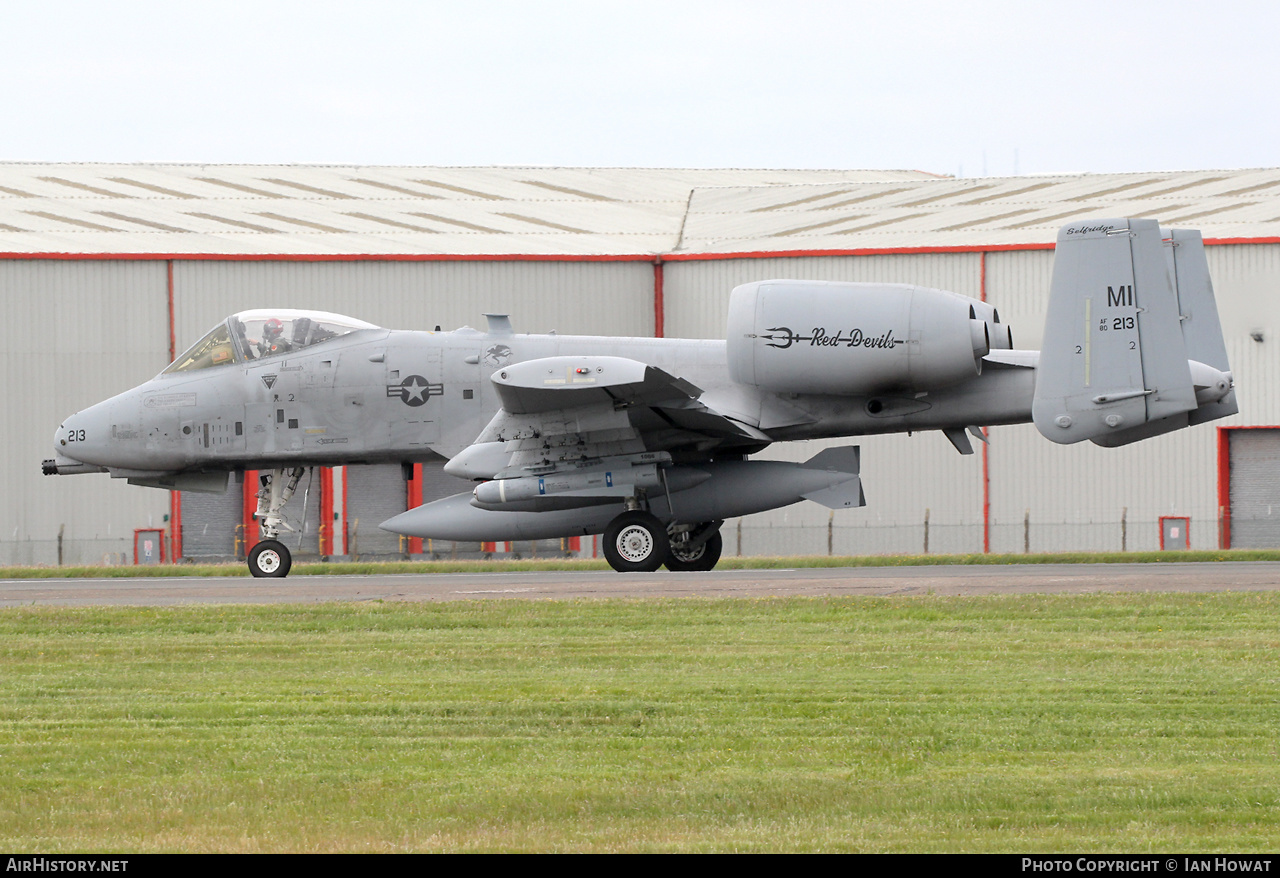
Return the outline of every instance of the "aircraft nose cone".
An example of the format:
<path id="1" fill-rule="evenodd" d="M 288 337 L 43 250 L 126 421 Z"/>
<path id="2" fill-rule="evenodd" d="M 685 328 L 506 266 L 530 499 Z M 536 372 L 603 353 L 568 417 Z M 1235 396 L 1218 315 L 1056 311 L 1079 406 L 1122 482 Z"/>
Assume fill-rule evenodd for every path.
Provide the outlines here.
<path id="1" fill-rule="evenodd" d="M 80 425 L 79 413 L 65 420 L 55 431 L 53 444 L 54 454 L 53 458 L 42 461 L 42 472 L 46 475 L 52 475 L 102 471 L 102 467 L 87 460 L 91 446 L 86 440 L 89 434 L 89 428 Z"/>
<path id="2" fill-rule="evenodd" d="M 64 421 L 55 431 L 54 442 L 55 453 L 63 457 L 79 460 L 77 453 L 80 446 L 75 442 L 75 438 L 84 433 L 83 429 L 74 427 L 75 415 Z"/>
<path id="3" fill-rule="evenodd" d="M 54 433 L 54 449 L 57 455 L 77 461 L 104 465 L 110 462 L 102 459 L 109 444 L 111 424 L 107 403 L 100 403 L 67 417 Z"/>

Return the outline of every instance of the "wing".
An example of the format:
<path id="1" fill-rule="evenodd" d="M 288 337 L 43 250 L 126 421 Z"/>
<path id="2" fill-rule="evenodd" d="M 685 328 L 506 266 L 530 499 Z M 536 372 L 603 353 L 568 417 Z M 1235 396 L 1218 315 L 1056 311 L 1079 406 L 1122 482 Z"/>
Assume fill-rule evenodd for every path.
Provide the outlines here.
<path id="1" fill-rule="evenodd" d="M 715 450 L 731 448 L 746 453 L 770 444 L 769 438 L 755 427 L 736 421 L 701 402 L 702 389 L 659 368 L 631 359 L 602 356 L 563 356 L 526 361 L 500 370 L 491 377 L 503 406 L 473 444 L 446 464 L 446 471 L 466 478 L 484 478 L 590 467 L 599 462 L 624 458 L 647 462 L 671 460 L 673 453 L 705 459 Z"/>

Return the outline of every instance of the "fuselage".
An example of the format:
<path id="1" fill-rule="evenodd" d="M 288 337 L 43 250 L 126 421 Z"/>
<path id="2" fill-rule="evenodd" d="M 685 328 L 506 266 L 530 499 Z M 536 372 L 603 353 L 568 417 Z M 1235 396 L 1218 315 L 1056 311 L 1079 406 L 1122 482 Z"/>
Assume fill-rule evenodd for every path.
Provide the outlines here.
<path id="1" fill-rule="evenodd" d="M 993 365 L 963 384 L 926 394 L 860 396 L 780 394 L 733 382 L 728 375 L 724 341 L 501 334 L 466 328 L 449 332 L 405 331 L 363 328 L 310 347 L 188 371 L 166 371 L 152 380 L 67 418 L 54 435 L 58 460 L 111 470 L 113 475 L 145 477 L 163 473 L 425 460 L 451 457 L 470 445 L 501 405 L 489 376 L 509 364 L 548 357 L 608 353 L 658 367 L 696 385 L 703 391 L 700 401 L 720 414 L 758 430 L 769 442 L 1029 421 L 1035 370 Z"/>

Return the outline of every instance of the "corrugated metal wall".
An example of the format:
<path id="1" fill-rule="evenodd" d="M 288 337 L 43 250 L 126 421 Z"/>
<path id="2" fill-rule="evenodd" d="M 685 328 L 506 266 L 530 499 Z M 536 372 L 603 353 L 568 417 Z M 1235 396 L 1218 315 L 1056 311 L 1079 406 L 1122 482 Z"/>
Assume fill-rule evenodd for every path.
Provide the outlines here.
<path id="1" fill-rule="evenodd" d="M 834 512 L 809 502 L 749 517 L 742 522 L 742 554 L 826 554 L 829 522 L 833 554 L 920 552 L 924 545 L 924 522 L 928 515 L 930 552 L 982 551 L 982 475 L 980 455 L 961 456 L 938 431 L 925 434 L 859 437 L 840 442 L 808 442 L 773 446 L 760 457 L 798 461 L 807 459 L 828 445 L 855 444 L 862 446 L 862 472 L 867 508 Z M 982 256 L 976 253 L 855 256 L 816 256 L 671 262 L 664 267 L 667 336 L 724 338 L 730 291 L 738 284 L 776 278 L 903 283 L 946 289 L 977 297 L 981 294 Z M 725 555 L 737 553 L 738 523 L 734 520 L 725 524 Z"/>
<path id="2" fill-rule="evenodd" d="M 724 338 L 729 296 L 734 286 L 754 281 L 785 278 L 842 281 L 904 283 L 950 290 L 975 297 L 980 294 L 981 256 L 975 252 L 919 255 L 823 256 L 675 261 L 664 264 L 665 336 L 676 338 Z"/>
<path id="3" fill-rule="evenodd" d="M 169 361 L 168 264 L 162 260 L 0 260 L 0 300 L 7 310 L 0 350 L 10 400 L 0 411 L 6 459 L 0 477 L 5 496 L 23 498 L 0 511 L 0 563 L 56 563 L 59 526 L 64 527 L 64 563 L 99 562 L 107 552 L 131 556 L 134 527 L 166 527 L 169 492 L 132 486 L 101 476 L 41 477 L 40 460 L 50 457 L 52 432 L 65 416 L 154 377 Z M 653 335 L 653 267 L 647 262 L 575 261 L 304 262 L 187 260 L 174 263 L 175 344 L 181 352 L 230 312 L 273 305 L 336 311 L 393 328 L 485 326 L 483 312 L 510 312 L 517 331 Z M 314 510 L 310 510 L 306 546 L 313 552 Z M 199 520 L 183 522 L 186 530 L 205 528 Z"/>
<path id="4" fill-rule="evenodd" d="M 346 511 L 349 554 L 365 559 L 406 555 L 405 538 L 377 528 L 381 522 L 405 511 L 407 507 L 407 489 L 401 465 L 397 464 L 383 465 L 354 465 L 346 467 Z"/>
<path id="5" fill-rule="evenodd" d="M 485 312 L 510 313 L 516 332 L 545 332 L 553 329 L 563 334 L 653 335 L 653 266 L 644 262 L 535 262 L 503 261 L 467 262 L 252 262 L 188 261 L 175 263 L 175 309 L 179 350 L 199 339 L 210 327 L 231 313 L 244 309 L 271 307 L 316 309 L 342 313 L 392 329 L 453 329 L 465 325 L 485 328 Z"/>
<path id="6" fill-rule="evenodd" d="M 225 494 L 186 492 L 180 493 L 183 525 L 182 542 L 183 557 L 198 561 L 227 561 L 244 554 L 243 497 L 243 483 L 231 478 Z"/>
<path id="7" fill-rule="evenodd" d="M 1087 442 L 1063 448 L 1045 440 L 1029 425 L 993 428 L 990 457 L 991 543 L 992 551 L 1022 551 L 1029 517 L 1031 551 L 1100 548 L 1154 550 L 1159 546 L 1159 516 L 1190 515 L 1192 548 L 1215 548 L 1218 544 L 1217 426 L 1280 423 L 1279 387 L 1273 378 L 1280 369 L 1280 300 L 1272 291 L 1280 280 L 1280 244 L 1210 246 L 1207 252 L 1241 413 L 1234 417 L 1116 449 L 1104 449 Z M 1053 264 L 1053 251 L 1038 250 L 991 253 L 987 256 L 987 298 L 1013 327 L 1017 347 L 1039 348 Z M 1252 341 L 1250 331 L 1262 331 L 1264 342 Z"/>
<path id="8" fill-rule="evenodd" d="M 1198 548 L 1216 544 L 1216 527 L 1205 524 L 1216 520 L 1215 472 L 1216 468 L 1215 431 L 1211 428 L 1183 431 L 1118 449 L 1104 449 L 1087 442 L 1061 447 L 1043 438 L 1030 424 L 992 428 L 989 456 L 991 548 L 993 552 L 1062 551 L 1079 549 L 1154 550 L 1159 546 L 1158 516 L 1174 514 L 1190 515 L 1201 526 L 1191 528 Z M 986 257 L 986 299 L 1000 310 L 1002 319 L 1013 327 L 1015 347 L 1039 349 L 1050 288 L 1054 253 L 1050 250 L 991 252 Z"/>
<path id="9" fill-rule="evenodd" d="M 1213 280 L 1230 361 L 1236 380 L 1241 413 L 1223 424 L 1280 425 L 1280 314 L 1280 244 L 1214 246 L 1206 248 L 1211 276 Z M 1257 331 L 1263 341 L 1254 341 L 1250 334 Z"/>
<path id="10" fill-rule="evenodd" d="M 56 564 L 58 528 L 64 528 L 64 563 L 99 563 L 107 553 L 132 555 L 133 528 L 162 527 L 169 508 L 168 492 L 136 488 L 100 475 L 45 477 L 40 474 L 40 461 L 51 456 L 54 430 L 66 416 L 155 376 L 168 362 L 167 278 L 165 262 L 78 260 L 0 260 L 0 298 L 4 311 L 0 326 L 0 373 L 4 378 L 6 401 L 0 408 L 0 434 L 3 438 L 3 464 L 0 468 L 0 490 L 7 501 L 0 506 L 0 563 Z"/>
<path id="11" fill-rule="evenodd" d="M 54 563 L 59 525 L 65 526 L 64 561 L 97 561 L 107 552 L 131 552 L 133 527 L 163 526 L 169 495 L 94 476 L 46 478 L 38 474 L 54 428 L 65 415 L 152 377 L 168 361 L 167 281 L 164 261 L 0 260 L 0 294 L 7 310 L 1 354 L 11 398 L 0 416 L 6 442 L 0 487 L 18 499 L 0 511 L 0 563 Z M 647 262 L 512 262 L 270 262 L 178 261 L 174 267 L 176 334 L 180 350 L 233 310 L 274 305 L 332 310 L 395 328 L 482 326 L 484 311 L 509 312 L 518 330 L 641 336 L 653 333 L 653 267 Z M 1118 449 L 1054 446 L 1028 425 L 993 428 L 989 452 L 990 534 L 992 551 L 1104 548 L 1155 548 L 1159 515 L 1190 515 L 1194 547 L 1217 545 L 1216 430 L 1205 426 Z M 924 547 L 927 511 L 929 551 L 982 551 L 982 454 L 961 458 L 938 433 L 853 439 L 862 446 L 867 509 L 835 513 L 809 503 L 749 518 L 743 524 L 743 552 L 915 552 Z M 916 283 L 978 296 L 985 259 L 979 252 L 677 261 L 664 264 L 666 336 L 723 338 L 729 291 L 739 283 L 778 277 Z M 1243 413 L 1223 425 L 1280 424 L 1280 312 L 1280 244 L 1212 246 L 1207 250 Z M 985 254 L 986 291 L 1022 349 L 1039 347 L 1053 261 L 1052 250 L 1025 250 Z M 821 443 L 771 448 L 767 456 L 801 461 L 820 450 Z M 725 524 L 725 555 L 737 552 L 737 522 Z"/>
<path id="12" fill-rule="evenodd" d="M 1216 431 L 1208 425 L 1116 449 L 1102 449 L 1090 443 L 1064 447 L 1046 441 L 1030 424 L 992 428 L 988 453 L 990 547 L 993 552 L 1060 551 L 1077 549 L 1152 550 L 1158 548 L 1160 515 L 1191 515 L 1194 548 L 1217 546 Z M 849 441 L 861 444 L 866 509 L 835 513 L 830 541 L 833 552 L 919 552 L 925 543 L 927 510 L 929 551 L 983 551 L 983 477 L 979 454 L 961 458 L 938 432 L 914 436 L 861 437 Z M 979 296 L 982 290 L 983 255 L 966 253 L 748 259 L 679 262 L 666 265 L 667 335 L 685 337 L 723 337 L 729 291 L 739 283 L 778 277 L 913 283 Z M 1207 248 L 1243 414 L 1219 423 L 1280 423 L 1280 383 L 1266 379 L 1280 372 L 1280 298 L 1268 293 L 1280 280 L 1280 245 L 1232 245 Z M 995 251 L 985 254 L 985 296 L 1013 329 L 1016 348 L 1039 349 L 1052 274 L 1053 250 Z M 811 503 L 750 517 L 743 522 L 744 554 L 827 551 L 828 511 Z M 799 448 L 775 446 L 765 456 L 799 460 L 814 454 L 821 445 L 803 442 Z M 726 524 L 726 554 L 736 551 L 737 522 Z M 1251 341 L 1250 331 L 1263 331 L 1264 343 Z"/>

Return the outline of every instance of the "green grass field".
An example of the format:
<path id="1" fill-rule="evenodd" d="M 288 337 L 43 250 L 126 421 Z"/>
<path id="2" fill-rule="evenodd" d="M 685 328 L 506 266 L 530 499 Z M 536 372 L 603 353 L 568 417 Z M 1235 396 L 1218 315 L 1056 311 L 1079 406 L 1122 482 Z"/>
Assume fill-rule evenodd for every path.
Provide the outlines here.
<path id="1" fill-rule="evenodd" d="M 0 847 L 14 852 L 141 851 L 1275 851 L 1280 845 L 1280 593 L 543 602 L 528 601 L 244 607 L 6 609 L 0 614 Z"/>

